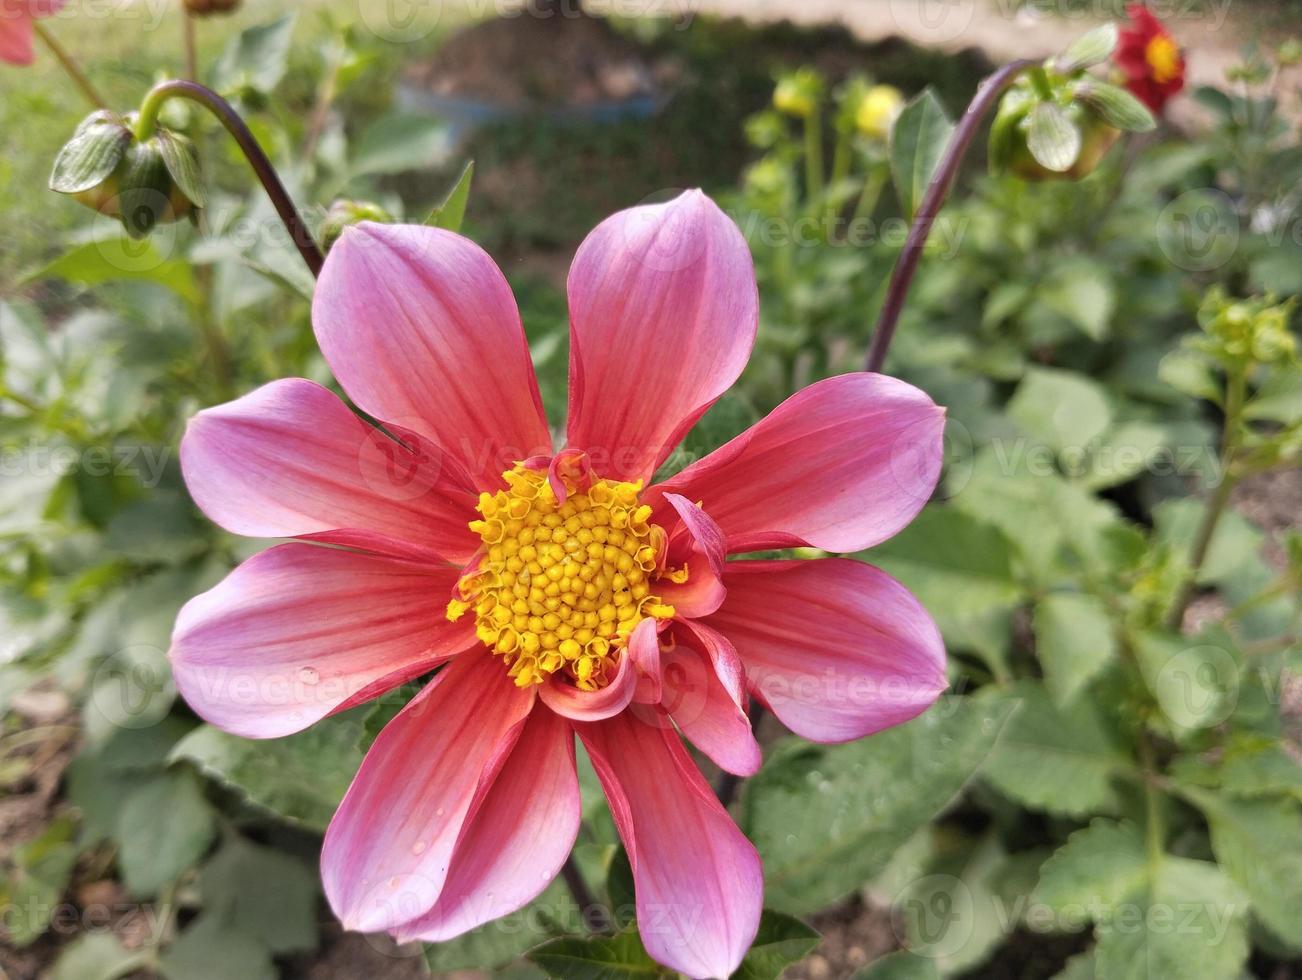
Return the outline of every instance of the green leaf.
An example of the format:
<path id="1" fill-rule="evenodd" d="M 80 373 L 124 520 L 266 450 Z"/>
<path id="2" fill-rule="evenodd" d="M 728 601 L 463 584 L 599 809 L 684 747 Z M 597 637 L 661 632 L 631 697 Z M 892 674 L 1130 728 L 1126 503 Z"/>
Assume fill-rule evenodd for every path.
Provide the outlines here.
<path id="1" fill-rule="evenodd" d="M 778 980 L 785 968 L 803 959 L 817 946 L 820 938 L 818 932 L 793 917 L 766 909 L 762 914 L 757 935 L 740 966 L 733 974 L 731 980 Z"/>
<path id="2" fill-rule="evenodd" d="M 51 980 L 116 980 L 144 967 L 150 962 L 150 950 L 126 950 L 112 933 L 105 931 L 87 932 L 71 942 L 62 950 L 51 974 Z"/>
<path id="3" fill-rule="evenodd" d="M 1146 893 L 1117 908 L 1113 917 L 1097 926 L 1096 975 L 1107 980 L 1149 980 L 1160 977 L 1195 977 L 1199 980 L 1239 980 L 1249 949 L 1243 918 L 1245 899 L 1215 864 L 1168 856 L 1162 858 Z"/>
<path id="4" fill-rule="evenodd" d="M 910 219 L 915 214 L 948 144 L 954 127 L 933 89 L 927 87 L 903 108 L 891 131 L 890 152 L 892 174 L 904 213 Z"/>
<path id="5" fill-rule="evenodd" d="M 1144 104 L 1123 88 L 1092 79 L 1076 87 L 1074 94 L 1078 99 L 1091 107 L 1109 125 L 1127 132 L 1147 132 L 1156 128 L 1156 120 Z"/>
<path id="6" fill-rule="evenodd" d="M 556 939 L 530 952 L 527 958 L 554 980 L 634 980 L 638 978 L 666 978 L 670 973 L 648 956 L 636 930 L 628 930 L 609 937 L 567 938 Z"/>
<path id="7" fill-rule="evenodd" d="M 80 124 L 73 136 L 56 157 L 49 181 L 50 189 L 59 193 L 74 194 L 94 188 L 103 183 L 116 169 L 133 137 L 121 116 L 108 110 L 100 110 L 93 113 Z"/>
<path id="8" fill-rule="evenodd" d="M 873 962 L 855 975 L 854 980 L 940 980 L 941 975 L 934 961 L 905 950 L 889 954 Z"/>
<path id="9" fill-rule="evenodd" d="M 1196 351 L 1181 348 L 1164 355 L 1158 367 L 1158 378 L 1183 393 L 1218 404 L 1221 400 L 1221 386 L 1206 356 Z"/>
<path id="10" fill-rule="evenodd" d="M 0 882 L 0 904 L 7 912 L 4 923 L 13 946 L 21 948 L 33 942 L 46 931 L 53 913 L 70 880 L 78 855 L 77 849 L 70 841 L 73 831 L 73 822 L 65 817 L 52 822 L 41 835 L 15 849 L 11 859 L 12 868 L 6 881 Z"/>
<path id="11" fill-rule="evenodd" d="M 771 750 L 762 770 L 745 785 L 741 824 L 763 857 L 769 906 L 796 915 L 822 909 L 852 892 L 885 866 L 893 852 L 952 800 L 983 761 L 998 736 L 1010 708 L 1001 704 L 978 704 L 971 698 L 945 697 L 918 719 L 857 742 L 838 746 L 817 746 L 789 739 Z"/>
<path id="12" fill-rule="evenodd" d="M 438 976 L 451 971 L 472 969 L 495 970 L 515 960 L 540 944 L 561 934 L 584 931 L 578 909 L 562 882 L 556 881 L 537 898 L 523 909 L 487 923 L 446 942 L 424 945 L 425 964 Z"/>
<path id="13" fill-rule="evenodd" d="M 1070 704 L 1093 678 L 1115 659 L 1117 651 L 1116 637 L 1104 602 L 1092 596 L 1074 593 L 1052 593 L 1036 606 L 1033 624 L 1036 641 L 1036 652 L 1044 671 L 1046 685 L 1055 703 L 1061 707 Z"/>
<path id="14" fill-rule="evenodd" d="M 1067 172 L 1081 155 L 1082 137 L 1079 129 L 1068 117 L 1062 107 L 1053 102 L 1038 102 L 1028 116 L 1027 148 L 1036 161 L 1049 170 L 1057 172 Z"/>
<path id="15" fill-rule="evenodd" d="M 192 772 L 179 769 L 147 782 L 132 791 L 124 800 L 117 822 L 115 836 L 119 843 L 118 861 L 128 892 L 137 897 L 153 896 L 199 861 L 213 841 L 216 832 L 215 813 L 204 798 L 199 782 Z"/>
<path id="16" fill-rule="evenodd" d="M 1199 790 L 1186 789 L 1185 794 L 1202 808 L 1208 819 L 1214 853 L 1225 871 L 1250 897 L 1255 915 L 1279 939 L 1295 950 L 1302 950 L 1302 922 L 1297 915 L 1302 903 L 1302 812 L 1295 802 L 1287 800 L 1240 800 Z"/>
<path id="17" fill-rule="evenodd" d="M 86 286 L 92 286 L 112 281 L 143 281 L 152 282 L 165 287 L 188 302 L 198 302 L 198 293 L 190 266 L 185 262 L 164 257 L 150 240 L 135 240 L 125 237 L 113 237 L 78 245 L 47 265 L 25 276 L 29 280 L 56 278 Z"/>
<path id="18" fill-rule="evenodd" d="M 1220 770 L 1221 786 L 1228 793 L 1240 796 L 1253 797 L 1272 795 L 1291 795 L 1302 803 L 1302 764 L 1284 749 L 1281 742 L 1272 741 L 1256 745 L 1232 744 L 1226 749 Z"/>
<path id="19" fill-rule="evenodd" d="M 249 27 L 230 40 L 214 68 L 212 86 L 224 94 L 238 94 L 243 90 L 250 89 L 263 95 L 271 93 L 284 76 L 287 69 L 296 17 L 293 13 L 274 21 Z"/>
<path id="20" fill-rule="evenodd" d="M 1076 372 L 1046 368 L 1030 368 L 1009 403 L 1008 413 L 1029 435 L 1040 440 L 1047 446 L 1060 452 L 1066 448 L 1076 449 L 1088 446 L 1108 428 L 1112 419 L 1111 406 L 1106 393 L 1099 384 Z"/>
<path id="21" fill-rule="evenodd" d="M 1063 74 L 1068 74 L 1103 63 L 1110 57 L 1118 42 L 1118 29 L 1115 23 L 1110 22 L 1093 29 L 1076 39 L 1062 52 L 1053 59 L 1053 68 Z"/>
<path id="22" fill-rule="evenodd" d="M 395 174 L 411 170 L 433 169 L 446 161 L 454 146 L 450 128 L 445 121 L 426 115 L 394 112 L 382 117 L 366 129 L 358 139 L 350 168 L 351 176 Z"/>
<path id="23" fill-rule="evenodd" d="M 153 138 L 168 172 L 178 188 L 195 206 L 206 207 L 207 201 L 198 158 L 194 145 L 189 138 L 160 128 Z"/>
<path id="24" fill-rule="evenodd" d="M 1104 729 L 1092 702 L 1081 698 L 1064 708 L 1056 707 L 1044 686 L 1029 680 L 1004 689 L 987 689 L 975 697 L 988 703 L 1005 705 L 1004 710 L 1014 713 L 982 769 L 982 774 L 1002 792 L 1031 808 L 1073 817 L 1108 809 L 1114 805 L 1111 777 L 1128 762 Z"/>
<path id="25" fill-rule="evenodd" d="M 280 975 L 266 946 L 256 937 L 227 928 L 218 918 L 205 912 L 172 942 L 160 960 L 159 966 L 163 974 L 171 980 L 276 980 Z"/>
<path id="26" fill-rule="evenodd" d="M 1040 287 L 1038 297 L 1052 310 L 1065 318 L 1092 340 L 1103 341 L 1109 334 L 1116 305 L 1115 291 L 1112 278 L 1105 267 L 1093 260 L 1081 258 L 1056 263 Z"/>
<path id="27" fill-rule="evenodd" d="M 199 880 L 199 888 L 204 904 L 204 915 L 215 917 L 224 927 L 258 939 L 274 954 L 311 951 L 317 946 L 317 873 L 295 857 L 273 848 L 260 846 L 231 835 L 212 859 L 203 866 Z"/>
<path id="28" fill-rule="evenodd" d="M 1031 903 L 1044 905 L 1061 914 L 1075 910 L 1117 906 L 1126 901 L 1147 884 L 1150 872 L 1144 836 L 1134 825 L 1096 818 L 1087 828 L 1072 833 L 1066 842 L 1042 865 L 1040 879 L 1031 897 Z"/>
<path id="29" fill-rule="evenodd" d="M 1189 637 L 1171 633 L 1149 631 L 1132 638 L 1132 645 L 1145 681 L 1177 736 L 1212 727 L 1225 721 L 1234 709 L 1239 691 L 1240 655 L 1220 634 Z"/>
<path id="30" fill-rule="evenodd" d="M 246 797 L 249 802 L 292 824 L 323 832 L 362 761 L 358 746 L 365 707 L 321 720 L 302 732 L 275 740 L 246 740 L 205 725 L 194 730 L 175 747 L 170 758 L 192 761 L 205 774 Z"/>
<path id="31" fill-rule="evenodd" d="M 1209 549 L 1198 574 L 1198 584 L 1227 586 L 1232 584 L 1260 554 L 1264 543 L 1264 534 L 1243 516 L 1232 510 L 1226 510 L 1218 521 Z M 1153 509 L 1155 542 L 1171 548 L 1177 560 L 1188 563 L 1198 527 L 1203 518 L 1205 504 L 1192 498 L 1166 500 Z"/>
<path id="32" fill-rule="evenodd" d="M 474 161 L 470 160 L 466 164 L 457 180 L 440 205 L 433 209 L 425 221 L 425 225 L 430 225 L 454 232 L 460 232 L 469 198 L 474 170 Z"/>

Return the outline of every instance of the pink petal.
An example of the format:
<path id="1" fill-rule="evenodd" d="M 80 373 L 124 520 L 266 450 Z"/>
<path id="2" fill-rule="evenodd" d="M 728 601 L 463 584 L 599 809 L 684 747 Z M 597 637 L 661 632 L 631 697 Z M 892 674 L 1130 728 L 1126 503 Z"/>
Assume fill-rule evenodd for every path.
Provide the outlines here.
<path id="1" fill-rule="evenodd" d="M 315 292 L 312 315 L 318 342 L 338 381 L 355 402 L 369 414 L 420 433 L 458 460 L 481 489 L 500 486 L 501 473 L 531 455 L 551 452 L 551 439 L 518 310 L 507 282 L 490 257 L 469 239 L 432 227 L 363 223 L 347 230 L 330 250 Z"/>
<path id="2" fill-rule="evenodd" d="M 865 549 L 892 536 L 909 523 L 930 497 L 941 472 L 944 414 L 924 392 L 904 382 L 883 375 L 856 373 L 820 381 L 794 394 L 753 427 L 650 492 L 675 493 L 698 502 L 725 533 L 730 553 L 800 546 L 843 552 Z"/>
<path id="3" fill-rule="evenodd" d="M 178 689 L 197 714 L 226 731 L 252 738 L 279 737 L 302 729 L 331 713 L 358 704 L 425 672 L 476 641 L 472 622 L 449 623 L 439 598 L 451 595 L 457 570 L 292 542 L 265 551 L 242 563 L 214 588 L 190 600 L 178 615 L 169 656 Z"/>
<path id="4" fill-rule="evenodd" d="M 645 673 L 654 673 L 658 678 L 659 654 L 655 619 L 648 618 L 639 623 L 630 636 L 627 655 L 621 658 L 616 674 L 607 686 L 596 691 L 581 691 L 565 678 L 554 675 L 538 688 L 539 697 L 552 710 L 569 719 L 577 721 L 596 722 L 613 716 L 624 710 L 633 699 Z"/>
<path id="5" fill-rule="evenodd" d="M 729 592 L 721 609 L 706 621 L 730 639 L 740 655 L 753 691 L 791 731 L 816 742 L 840 742 L 853 740 L 909 720 L 928 708 L 947 686 L 942 636 L 924 608 L 902 585 L 883 572 L 859 561 L 831 558 L 811 561 L 731 561 L 724 576 Z"/>
<path id="6" fill-rule="evenodd" d="M 30 17 L 0 8 L 0 61 L 15 65 L 23 66 L 30 65 L 34 59 L 32 40 L 32 29 Z"/>
<path id="7" fill-rule="evenodd" d="M 478 804 L 456 849 L 445 885 L 433 910 L 399 929 L 400 942 L 418 939 L 428 942 L 444 941 L 484 923 L 516 911 L 539 895 L 557 874 L 575 842 L 581 819 L 580 795 L 575 766 L 573 730 L 566 720 L 544 708 L 535 708 L 502 769 Z"/>
<path id="8" fill-rule="evenodd" d="M 671 533 L 667 565 L 673 568 L 688 567 L 688 577 L 685 583 L 675 583 L 666 577 L 657 583 L 657 592 L 664 602 L 673 606 L 678 617 L 690 619 L 710 614 L 718 608 L 727 592 L 721 579 L 727 552 L 726 539 L 718 526 L 703 510 L 678 494 L 664 494 L 664 501 L 674 509 L 681 522 L 679 529 Z"/>
<path id="9" fill-rule="evenodd" d="M 534 701 L 533 691 L 515 687 L 500 659 L 480 647 L 458 656 L 384 728 L 371 748 L 326 833 L 321 857 L 322 884 L 331 907 L 347 929 L 365 932 L 392 930 L 427 913 L 440 898 L 458 840 L 467 831 L 467 819 L 481 785 L 490 784 L 516 743 Z"/>
<path id="10" fill-rule="evenodd" d="M 627 712 L 597 724 L 576 726 L 603 786 L 634 872 L 638 926 L 647 952 L 660 963 L 694 978 L 727 977 L 738 967 L 757 932 L 762 903 L 762 871 L 758 854 L 717 800 L 671 727 L 649 725 Z"/>
<path id="11" fill-rule="evenodd" d="M 330 391 L 305 379 L 287 379 L 268 384 L 235 401 L 202 411 L 191 419 L 181 445 L 181 466 L 190 493 L 201 509 L 216 523 L 234 533 L 255 537 L 312 536 L 319 540 L 391 554 L 418 554 L 465 562 L 480 544 L 468 528 L 476 500 L 455 463 L 427 444 L 409 449 L 361 421 Z"/>
<path id="12" fill-rule="evenodd" d="M 741 776 L 753 775 L 759 769 L 762 759 L 761 750 L 753 735 L 749 718 L 744 709 L 730 694 L 716 674 L 708 655 L 683 642 L 663 654 L 664 691 L 660 706 L 669 714 L 688 740 L 720 767 Z"/>
<path id="13" fill-rule="evenodd" d="M 667 204 L 630 208 L 603 221 L 581 245 L 569 273 L 568 289 L 571 324 L 571 346 L 568 445 L 588 452 L 601 476 L 630 480 L 649 477 L 706 409 L 737 379 L 749 356 L 757 330 L 758 300 L 750 250 L 736 225 L 700 190 L 686 192 Z"/>

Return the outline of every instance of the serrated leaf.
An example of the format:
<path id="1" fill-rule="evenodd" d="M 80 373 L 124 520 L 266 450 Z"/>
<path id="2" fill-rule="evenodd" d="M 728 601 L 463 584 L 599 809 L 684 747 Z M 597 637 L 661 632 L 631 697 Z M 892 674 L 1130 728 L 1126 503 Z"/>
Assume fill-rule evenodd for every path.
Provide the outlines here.
<path id="1" fill-rule="evenodd" d="M 106 110 L 99 110 L 81 123 L 71 139 L 62 147 L 55 159 L 49 181 L 50 190 L 72 195 L 101 185 L 116 169 L 133 137 L 121 116 Z"/>
<path id="2" fill-rule="evenodd" d="M 289 854 L 232 835 L 203 867 L 199 879 L 199 888 L 204 904 L 204 915 L 213 917 L 227 929 L 256 938 L 273 954 L 312 951 L 317 943 L 316 899 L 318 891 L 316 871 Z"/>
<path id="3" fill-rule="evenodd" d="M 669 973 L 646 954 L 639 936 L 635 930 L 627 930 L 611 937 L 565 938 L 553 940 L 528 953 L 528 958 L 554 980 L 645 980 L 668 977 Z"/>
<path id="4" fill-rule="evenodd" d="M 1068 839 L 1042 866 L 1040 879 L 1030 898 L 1033 903 L 1042 904 L 1058 912 L 1079 908 L 1113 907 L 1126 901 L 1146 885 L 1150 872 L 1144 836 L 1133 824 L 1096 819 L 1086 828 L 1072 833 Z"/>
<path id="5" fill-rule="evenodd" d="M 151 141 L 156 145 L 170 176 L 182 193 L 197 207 L 205 207 L 207 203 L 197 152 L 191 140 L 186 136 L 159 129 Z"/>
<path id="6" fill-rule="evenodd" d="M 1107 394 L 1098 383 L 1078 373 L 1059 369 L 1030 368 L 1008 404 L 1008 414 L 1030 435 L 1041 440 L 1043 444 L 1057 451 L 1087 447 L 1108 428 L 1112 419 L 1112 410 Z"/>
<path id="7" fill-rule="evenodd" d="M 766 909 L 762 914 L 757 935 L 740 966 L 733 974 L 731 980 L 777 980 L 787 967 L 802 960 L 818 945 L 820 937 L 817 931 L 793 917 Z"/>
<path id="8" fill-rule="evenodd" d="M 214 87 L 224 94 L 238 94 L 240 89 L 251 89 L 264 95 L 268 94 L 279 84 L 287 68 L 296 16 L 292 13 L 275 21 L 246 28 L 227 44 L 214 69 Z"/>
<path id="9" fill-rule="evenodd" d="M 1123 88 L 1092 79 L 1075 88 L 1075 97 L 1090 107 L 1109 125 L 1127 132 L 1148 132 L 1156 128 L 1156 120 L 1143 103 Z"/>
<path id="10" fill-rule="evenodd" d="M 1206 729 L 1224 722 L 1233 710 L 1238 696 L 1240 663 L 1238 651 L 1220 635 L 1185 636 L 1153 630 L 1144 632 L 1132 638 L 1131 644 L 1144 679 L 1176 736 Z"/>
<path id="11" fill-rule="evenodd" d="M 293 824 L 323 832 L 362 761 L 358 746 L 365 706 L 319 721 L 301 733 L 274 740 L 246 740 L 206 725 L 197 728 L 173 748 L 170 759 L 191 761 L 206 776 L 216 780 L 248 798 L 249 802 Z"/>
<path id="12" fill-rule="evenodd" d="M 441 204 L 433 209 L 424 224 L 430 225 L 454 232 L 460 232 L 469 198 L 474 170 L 474 161 L 470 160 L 466 164 L 457 180 Z"/>
<path id="13" fill-rule="evenodd" d="M 911 100 L 902 110 L 892 129 L 890 137 L 890 157 L 892 174 L 905 216 L 911 219 L 916 212 L 949 142 L 954 126 L 933 90 L 929 86 Z"/>
<path id="14" fill-rule="evenodd" d="M 1080 155 L 1082 144 L 1082 136 L 1079 129 L 1069 118 L 1061 106 L 1052 102 L 1040 102 L 1029 112 L 1028 123 L 1027 148 L 1038 163 L 1050 171 L 1063 172 L 1069 171 Z"/>
<path id="15" fill-rule="evenodd" d="M 982 775 L 1007 795 L 1034 809 L 1076 817 L 1114 806 L 1111 778 L 1128 761 L 1104 730 L 1093 703 L 1083 698 L 1064 708 L 1056 707 L 1043 686 L 1028 680 L 1001 690 L 987 689 L 976 698 L 1004 704 L 1007 711 L 1016 710 L 982 769 Z"/>
<path id="16" fill-rule="evenodd" d="M 1060 54 L 1054 58 L 1054 68 L 1065 75 L 1105 62 L 1110 57 L 1118 42 L 1118 29 L 1115 23 L 1110 22 L 1089 31 L 1075 40 Z"/>
<path id="17" fill-rule="evenodd" d="M 1160 977 L 1196 977 L 1200 980 L 1239 980 L 1249 949 L 1243 917 L 1247 902 L 1215 863 L 1166 856 L 1160 860 L 1154 879 L 1137 899 L 1120 907 L 1112 919 L 1097 925 L 1096 976 L 1110 980 L 1149 980 Z"/>
<path id="18" fill-rule="evenodd" d="M 1036 653 L 1044 672 L 1046 686 L 1057 705 L 1066 706 L 1075 699 L 1088 683 L 1114 660 L 1117 650 L 1116 637 L 1106 608 L 1102 601 L 1092 596 L 1073 593 L 1052 593 L 1036 606 L 1033 625 L 1036 641 Z"/>
<path id="19" fill-rule="evenodd" d="M 118 861 L 128 892 L 137 897 L 152 896 L 198 862 L 213 841 L 216 831 L 215 812 L 204 798 L 198 780 L 191 771 L 178 770 L 148 781 L 131 792 L 123 802 L 115 830 L 115 837 L 119 843 Z"/>
<path id="20" fill-rule="evenodd" d="M 1186 789 L 1186 794 L 1202 808 L 1208 819 L 1213 850 L 1224 871 L 1250 896 L 1254 913 L 1274 935 L 1295 950 L 1302 950 L 1302 922 L 1297 915 L 1302 903 L 1302 813 L 1295 802 L 1287 800 L 1240 800 L 1199 790 Z"/>
<path id="21" fill-rule="evenodd" d="M 945 697 L 918 719 L 855 743 L 836 746 L 815 746 L 796 740 L 785 741 L 769 752 L 763 769 L 745 785 L 740 823 L 763 857 L 766 881 L 766 900 L 770 907 L 796 915 L 822 909 L 853 891 L 885 866 L 893 852 L 956 796 L 993 746 L 1011 707 L 977 703 L 969 698 Z"/>

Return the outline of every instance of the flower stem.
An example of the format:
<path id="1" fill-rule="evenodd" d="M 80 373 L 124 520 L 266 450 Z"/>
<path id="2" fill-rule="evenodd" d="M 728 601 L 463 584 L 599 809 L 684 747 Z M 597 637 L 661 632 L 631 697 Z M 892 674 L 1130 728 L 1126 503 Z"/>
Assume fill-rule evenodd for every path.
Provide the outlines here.
<path id="1" fill-rule="evenodd" d="M 183 18 L 182 25 L 185 54 L 186 73 L 188 80 L 197 81 L 199 78 L 194 19 L 188 8 L 183 5 L 182 14 Z"/>
<path id="2" fill-rule="evenodd" d="M 61 66 L 91 104 L 98 108 L 106 108 L 106 103 L 74 59 L 54 37 L 50 31 L 38 20 L 32 20 L 31 24 L 34 32 L 42 41 L 59 62 Z"/>
<path id="3" fill-rule="evenodd" d="M 588 930 L 592 932 L 601 932 L 604 926 L 602 912 L 587 885 L 572 855 L 570 855 L 563 864 L 561 874 L 574 900 L 579 907 L 581 919 Z"/>
<path id="4" fill-rule="evenodd" d="M 821 121 L 821 112 L 817 106 L 805 118 L 804 129 L 805 143 L 806 187 L 809 203 L 816 207 L 822 198 L 824 186 L 824 178 Z"/>
<path id="5" fill-rule="evenodd" d="M 985 116 L 1015 77 L 1038 62 L 1027 59 L 1010 62 L 984 80 L 956 128 L 934 173 L 915 216 L 903 249 L 896 263 L 866 361 L 866 370 L 874 372 L 881 370 L 902 309 L 933 223 L 945 201 L 967 150 Z"/>
<path id="6" fill-rule="evenodd" d="M 231 105 L 212 90 L 193 81 L 169 80 L 160 83 L 150 90 L 141 105 L 135 134 L 139 140 L 148 139 L 155 131 L 159 110 L 170 97 L 186 98 L 209 110 L 236 141 L 265 190 L 300 254 L 314 277 L 318 276 L 325 258 L 297 210 L 274 167 L 243 120 Z"/>
<path id="7" fill-rule="evenodd" d="M 1185 612 L 1196 591 L 1198 576 L 1206 559 L 1217 528 L 1228 503 L 1236 481 L 1229 471 L 1238 445 L 1239 416 L 1246 394 L 1246 367 L 1233 371 L 1228 378 L 1221 445 L 1221 481 L 1208 502 L 1195 537 L 1188 568 L 1166 619 L 1166 626 L 1173 631 L 1180 631 Z"/>

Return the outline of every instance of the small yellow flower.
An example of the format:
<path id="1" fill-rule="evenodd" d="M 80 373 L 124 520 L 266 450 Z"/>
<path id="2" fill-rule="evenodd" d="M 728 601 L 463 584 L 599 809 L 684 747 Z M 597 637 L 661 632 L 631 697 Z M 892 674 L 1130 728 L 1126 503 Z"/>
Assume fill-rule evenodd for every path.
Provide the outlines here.
<path id="1" fill-rule="evenodd" d="M 893 86 L 883 84 L 873 86 L 865 94 L 857 110 L 855 121 L 858 130 L 865 135 L 878 139 L 885 139 L 889 134 L 891 127 L 901 111 L 904 99 L 902 93 Z"/>

